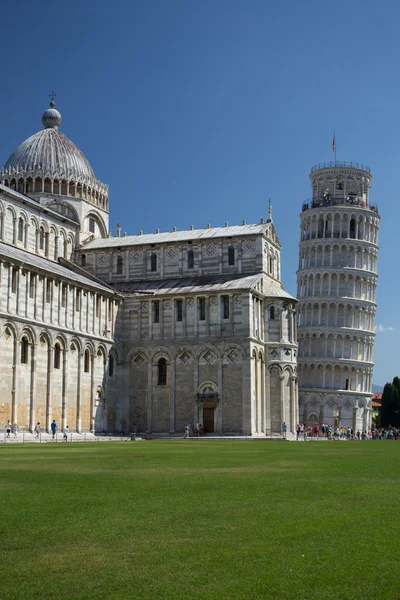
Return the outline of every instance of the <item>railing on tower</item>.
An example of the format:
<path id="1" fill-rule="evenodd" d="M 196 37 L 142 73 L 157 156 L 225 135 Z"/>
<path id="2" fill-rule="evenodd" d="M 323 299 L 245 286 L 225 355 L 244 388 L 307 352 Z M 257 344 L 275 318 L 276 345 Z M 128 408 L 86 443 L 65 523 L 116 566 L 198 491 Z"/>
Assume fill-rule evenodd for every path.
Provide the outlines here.
<path id="1" fill-rule="evenodd" d="M 361 208 L 366 209 L 379 214 L 378 209 L 377 203 L 369 202 L 362 198 L 353 196 L 349 196 L 345 197 L 335 198 L 330 195 L 327 195 L 322 198 L 314 200 L 310 199 L 302 203 L 302 212 L 315 208 L 321 207 L 340 206 L 352 206 L 356 208 Z"/>
<path id="2" fill-rule="evenodd" d="M 329 162 L 319 163 L 315 165 L 311 168 L 311 172 L 322 169 L 340 167 L 354 168 L 366 171 L 370 173 L 371 172 L 370 167 L 357 162 L 339 161 L 331 161 Z"/>

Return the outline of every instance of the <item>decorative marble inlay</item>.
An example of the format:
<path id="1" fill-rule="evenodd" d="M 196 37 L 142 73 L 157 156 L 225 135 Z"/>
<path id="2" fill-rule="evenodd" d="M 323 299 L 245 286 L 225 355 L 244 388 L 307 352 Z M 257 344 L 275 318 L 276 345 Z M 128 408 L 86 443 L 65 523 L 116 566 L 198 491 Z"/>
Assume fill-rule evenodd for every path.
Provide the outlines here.
<path id="1" fill-rule="evenodd" d="M 142 355 L 144 354 L 139 353 L 138 354 L 137 353 L 133 359 L 133 362 L 139 367 L 143 365 L 143 364 L 146 360 L 145 356 Z"/>
<path id="2" fill-rule="evenodd" d="M 232 349 L 227 355 L 227 359 L 233 364 L 234 363 L 239 359 L 240 355 L 240 354 L 236 349 Z"/>
<path id="3" fill-rule="evenodd" d="M 194 306 L 194 300 L 193 298 L 189 298 L 188 300 L 187 298 L 187 306 L 190 307 L 190 308 Z"/>
<path id="4" fill-rule="evenodd" d="M 178 249 L 175 247 L 170 247 L 167 251 L 166 253 L 169 258 L 174 259 L 178 254 Z"/>
<path id="5" fill-rule="evenodd" d="M 205 249 L 206 253 L 210 256 L 212 256 L 216 254 L 216 248 L 215 244 L 208 244 Z"/>
<path id="6" fill-rule="evenodd" d="M 241 295 L 238 295 L 234 296 L 234 302 L 237 306 L 241 306 L 242 302 L 242 297 Z"/>
<path id="7" fill-rule="evenodd" d="M 137 263 L 143 260 L 143 253 L 141 250 L 137 250 L 132 252 L 131 253 L 131 261 Z"/>
<path id="8" fill-rule="evenodd" d="M 215 355 L 212 351 L 208 350 L 202 355 L 202 360 L 207 364 L 213 364 L 215 360 Z"/>
<path id="9" fill-rule="evenodd" d="M 179 362 L 184 365 L 188 364 L 191 360 L 191 356 L 187 351 L 183 351 L 178 357 L 178 362 Z"/>
<path id="10" fill-rule="evenodd" d="M 245 253 L 249 254 L 254 252 L 255 248 L 255 243 L 251 240 L 247 240 L 243 242 L 243 249 Z"/>
<path id="11" fill-rule="evenodd" d="M 108 254 L 105 253 L 101 253 L 99 257 L 99 262 L 101 265 L 105 265 L 109 263 L 109 258 Z"/>
<path id="12" fill-rule="evenodd" d="M 141 308 L 142 312 L 147 312 L 148 310 L 148 302 L 146 301 L 142 301 L 141 304 Z"/>

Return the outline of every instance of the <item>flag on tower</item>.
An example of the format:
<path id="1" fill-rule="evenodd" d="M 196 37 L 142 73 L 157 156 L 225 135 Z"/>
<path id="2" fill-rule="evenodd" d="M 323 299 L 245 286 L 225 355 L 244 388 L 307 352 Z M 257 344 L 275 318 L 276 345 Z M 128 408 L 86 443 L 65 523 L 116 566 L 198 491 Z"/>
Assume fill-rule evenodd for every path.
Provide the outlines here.
<path id="1" fill-rule="evenodd" d="M 336 153 L 336 140 L 335 131 L 333 135 L 332 148 L 332 152 Z"/>

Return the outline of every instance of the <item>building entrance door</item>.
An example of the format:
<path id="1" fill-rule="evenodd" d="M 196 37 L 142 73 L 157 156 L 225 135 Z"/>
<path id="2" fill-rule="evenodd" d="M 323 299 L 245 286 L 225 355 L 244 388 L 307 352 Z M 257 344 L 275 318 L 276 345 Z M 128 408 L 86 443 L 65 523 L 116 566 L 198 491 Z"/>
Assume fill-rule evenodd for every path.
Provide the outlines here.
<path id="1" fill-rule="evenodd" d="M 203 408 L 203 423 L 204 433 L 214 433 L 214 413 L 215 409 L 213 408 Z"/>

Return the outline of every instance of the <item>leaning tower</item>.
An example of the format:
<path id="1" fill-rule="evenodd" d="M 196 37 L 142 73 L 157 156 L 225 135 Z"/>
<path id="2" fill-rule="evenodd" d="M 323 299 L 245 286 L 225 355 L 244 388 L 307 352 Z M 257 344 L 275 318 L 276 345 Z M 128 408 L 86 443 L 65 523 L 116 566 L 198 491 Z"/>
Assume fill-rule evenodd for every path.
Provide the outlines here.
<path id="1" fill-rule="evenodd" d="M 376 300 L 379 215 L 377 205 L 368 201 L 372 176 L 369 168 L 358 163 L 336 162 L 315 165 L 311 171 L 312 198 L 302 205 L 298 281 L 298 344 L 300 421 L 310 425 L 315 423 L 351 427 L 356 431 L 368 429 L 371 423 L 371 408 L 374 330 Z"/>

